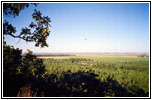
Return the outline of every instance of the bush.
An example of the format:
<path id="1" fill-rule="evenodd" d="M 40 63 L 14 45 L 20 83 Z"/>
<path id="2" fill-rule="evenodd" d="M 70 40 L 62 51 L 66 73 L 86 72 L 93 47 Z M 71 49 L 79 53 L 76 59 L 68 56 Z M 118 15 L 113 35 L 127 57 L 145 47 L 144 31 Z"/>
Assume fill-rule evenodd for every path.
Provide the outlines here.
<path id="1" fill-rule="evenodd" d="M 33 83 L 35 80 L 43 78 L 46 72 L 45 66 L 42 59 L 38 59 L 35 55 L 34 56 L 30 50 L 28 50 L 28 53 L 23 57 L 21 56 L 22 50 L 18 49 L 19 48 L 15 49 L 14 47 L 9 46 L 4 43 L 3 48 L 3 88 L 4 86 L 3 91 L 4 95 L 2 96 L 17 96 L 17 94 L 20 88 L 25 85 Z"/>

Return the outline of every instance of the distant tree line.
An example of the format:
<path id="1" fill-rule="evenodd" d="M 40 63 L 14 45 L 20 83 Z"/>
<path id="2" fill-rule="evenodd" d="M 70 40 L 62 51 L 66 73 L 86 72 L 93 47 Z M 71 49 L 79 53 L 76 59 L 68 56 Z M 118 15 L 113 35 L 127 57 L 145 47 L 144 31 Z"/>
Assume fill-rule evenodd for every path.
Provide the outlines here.
<path id="1" fill-rule="evenodd" d="M 51 53 L 46 54 L 36 53 L 32 53 L 38 57 L 45 57 L 43 56 L 48 57 L 50 56 L 51 58 L 51 56 L 55 57 L 62 56 L 74 56 L 76 55 L 68 54 L 49 54 Z M 26 54 L 27 53 L 25 53 L 20 54 L 22 55 L 23 58 Z"/>
<path id="2" fill-rule="evenodd" d="M 59 66 L 53 70 L 51 70 L 55 72 L 49 75 L 45 65 L 42 59 L 40 59 L 29 50 L 22 56 L 22 50 L 18 48 L 14 48 L 14 47 L 7 44 L 4 36 L 3 47 L 3 97 L 17 97 L 15 96 L 23 97 L 32 97 L 36 96 L 41 97 L 47 96 L 45 97 L 57 96 L 64 97 L 68 96 L 69 97 L 73 96 L 78 97 L 84 96 L 92 97 L 111 96 L 124 97 L 137 96 L 144 97 L 150 94 L 139 88 L 135 87 L 133 88 L 132 93 L 128 91 L 109 75 L 107 77 L 104 81 L 100 81 L 97 77 L 97 71 L 100 71 L 94 65 L 93 70 L 87 69 L 83 70 L 84 66 L 77 71 L 71 69 L 71 70 L 65 68 L 66 71 L 63 71 L 58 68 Z M 20 34 L 19 32 L 17 36 L 17 31 L 15 27 L 6 20 L 4 21 L 3 26 L 3 36 L 9 35 L 14 38 L 18 38 L 26 41 L 27 42 L 34 42 L 36 47 L 47 47 L 48 45 L 46 41 L 50 33 L 50 28 L 49 30 L 51 19 L 47 16 L 42 16 L 42 13 L 40 11 L 34 10 L 32 17 L 34 21 L 30 23 L 28 27 L 22 28 Z M 39 4 L 19 3 L 3 3 L 3 13 L 4 17 L 7 16 L 12 16 L 15 18 L 19 15 L 22 10 L 29 7 L 29 5 L 33 5 L 37 6 Z M 85 59 L 68 59 L 71 65 L 81 61 L 85 62 L 92 61 Z M 108 68 L 105 64 L 103 68 L 108 69 L 114 65 L 110 64 Z M 55 60 L 53 62 L 61 63 L 59 61 Z M 62 60 L 63 63 L 68 60 Z M 103 73 L 103 78 L 106 73 Z M 76 68 L 78 67 L 73 67 Z"/>

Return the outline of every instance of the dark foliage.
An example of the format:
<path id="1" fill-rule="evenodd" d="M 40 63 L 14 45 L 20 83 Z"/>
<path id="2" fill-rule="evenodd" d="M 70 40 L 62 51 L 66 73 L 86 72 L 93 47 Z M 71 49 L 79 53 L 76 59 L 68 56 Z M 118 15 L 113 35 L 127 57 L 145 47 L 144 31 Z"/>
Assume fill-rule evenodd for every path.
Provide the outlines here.
<path id="1" fill-rule="evenodd" d="M 3 49 L 3 61 L 4 59 L 3 68 L 3 95 L 4 97 L 8 97 L 17 96 L 18 92 L 20 88 L 27 84 L 31 84 L 34 80 L 43 78 L 46 73 L 45 65 L 43 64 L 43 60 L 41 59 L 36 58 L 36 56 L 32 54 L 31 50 L 30 52 L 29 50 L 27 54 L 26 54 L 24 58 L 22 58 L 21 53 L 22 51 L 17 48 L 18 49 L 14 49 L 14 48 L 4 44 Z"/>
<path id="2" fill-rule="evenodd" d="M 5 16 L 11 15 L 9 16 L 13 15 L 15 17 L 19 15 L 20 11 L 26 8 L 27 7 L 29 7 L 29 3 L 3 3 L 3 12 Z M 35 4 L 34 2 L 33 5 L 37 6 L 36 2 Z"/>
<path id="3" fill-rule="evenodd" d="M 22 59 L 21 54 L 22 51 L 18 49 L 14 49 L 14 48 L 9 46 L 4 43 L 3 46 L 3 90 L 4 90 L 3 92 L 4 96 L 15 96 L 17 92 L 20 87 L 20 84 L 17 84 L 21 81 L 18 79 L 20 79 L 17 75 L 19 71 L 19 69 L 21 66 L 21 61 L 22 63 L 21 57 Z"/>
<path id="4" fill-rule="evenodd" d="M 8 73 L 8 75 L 12 75 L 16 74 L 21 66 L 20 67 L 21 63 L 21 59 L 22 57 L 21 56 L 22 50 L 18 49 L 20 48 L 14 49 L 12 45 L 12 47 L 7 45 L 4 43 L 3 46 L 3 64 L 6 66 L 3 67 L 3 71 L 4 73 Z"/>
<path id="5" fill-rule="evenodd" d="M 33 80 L 39 79 L 43 78 L 46 72 L 45 67 L 43 63 L 42 59 L 37 59 L 35 55 L 33 55 L 31 51 L 27 51 L 29 52 L 23 57 L 21 56 L 22 50 L 21 51 L 18 47 L 16 50 L 13 46 L 6 45 L 6 43 L 7 42 L 3 41 L 3 96 L 7 97 L 16 96 L 17 96 L 18 92 L 21 88 L 22 87 L 26 85 L 27 86 L 33 82 Z M 47 45 L 46 40 L 50 33 L 49 27 L 50 25 L 49 23 L 51 22 L 50 18 L 47 16 L 42 16 L 42 12 L 38 11 L 35 9 L 33 14 L 32 17 L 34 20 L 34 21 L 30 23 L 28 27 L 22 28 L 21 32 L 17 36 L 16 33 L 17 32 L 16 27 L 15 27 L 6 20 L 4 21 L 3 26 L 3 35 L 8 35 L 13 37 L 16 38 L 22 39 L 28 42 L 34 42 L 36 43 L 35 46 L 39 46 L 41 47 L 48 46 L 48 43 Z M 7 17 L 14 16 L 15 19 L 17 15 L 18 17 L 19 15 L 19 13 L 26 8 L 28 8 L 30 4 L 28 3 L 3 3 L 3 13 L 4 17 Z M 33 5 L 37 6 L 37 4 L 33 3 Z"/>
<path id="6" fill-rule="evenodd" d="M 120 85 L 117 81 L 112 79 L 109 76 L 106 81 L 102 82 L 100 80 L 96 79 L 96 75 L 91 73 L 82 72 L 72 73 L 69 71 L 61 74 L 63 74 L 63 77 L 58 78 L 57 76 L 53 74 L 46 77 L 45 78 L 47 79 L 40 79 L 33 81 L 33 83 L 31 85 L 31 93 L 35 94 L 35 96 L 42 97 L 81 97 L 103 97 L 107 96 L 114 97 L 143 97 L 148 96 L 148 93 L 145 93 L 143 90 L 136 87 L 134 87 L 134 91 L 132 92 L 127 91 L 127 90 Z"/>
<path id="7" fill-rule="evenodd" d="M 35 46 L 40 47 L 38 46 L 43 47 L 47 46 L 46 47 L 49 45 L 46 42 L 46 40 L 50 33 L 50 28 L 49 30 L 51 20 L 50 19 L 48 16 L 42 16 L 42 13 L 39 11 L 38 11 L 35 9 L 32 15 L 32 18 L 35 20 L 31 22 L 28 27 L 22 28 L 20 33 L 17 33 L 20 35 L 16 35 L 17 29 L 16 31 L 16 27 L 15 27 L 7 21 L 5 20 L 3 24 L 3 34 L 5 35 L 9 35 L 15 38 L 23 39 L 24 40 L 28 42 L 35 42 Z M 4 3 L 3 6 L 3 14 L 7 16 L 8 15 L 13 15 L 14 17 L 19 15 L 20 11 L 24 9 L 24 8 L 29 6 L 28 2 L 27 4 L 23 3 L 24 4 L 16 3 Z M 36 5 L 38 4 L 33 4 Z"/>
<path id="8" fill-rule="evenodd" d="M 10 61 L 7 62 L 8 57 L 7 59 L 8 53 L 7 55 L 8 51 L 10 56 L 12 59 L 12 56 L 17 54 L 15 52 L 20 51 L 21 53 L 21 51 L 12 47 L 8 46 L 5 45 L 4 48 L 5 52 L 4 53 L 4 59 L 5 63 L 4 64 L 4 70 L 3 83 L 4 85 L 3 90 L 4 97 L 21 96 L 26 96 L 49 97 L 103 97 L 107 96 L 114 97 L 143 97 L 148 96 L 148 93 L 147 93 L 143 90 L 137 87 L 130 87 L 132 91 L 128 91 L 123 87 L 115 80 L 114 80 L 109 77 L 104 81 L 102 81 L 96 78 L 98 76 L 97 75 L 91 72 L 87 72 L 79 71 L 74 73 L 69 70 L 69 71 L 61 73 L 60 77 L 55 74 L 47 75 L 46 72 L 44 64 L 43 66 L 43 62 L 41 59 L 37 59 L 35 55 L 34 56 L 30 50 L 29 49 L 27 54 L 21 59 Z M 14 64 L 17 64 L 16 62 L 19 62 L 14 69 L 12 70 L 8 69 Z M 20 54 L 17 56 L 20 57 Z M 14 51 L 14 52 L 10 52 L 10 51 Z M 14 70 L 17 69 L 19 70 Z"/>
<path id="9" fill-rule="evenodd" d="M 86 72 L 82 71 L 74 72 L 74 73 L 69 70 L 70 71 L 59 73 L 60 77 L 55 74 L 48 75 L 46 71 L 45 66 L 42 59 L 38 59 L 30 50 L 28 50 L 28 54 L 27 52 L 24 57 L 21 56 L 22 50 L 18 49 L 19 48 L 15 49 L 14 47 L 6 45 L 6 42 L 3 42 L 3 96 L 5 97 L 20 96 L 29 97 L 27 96 L 50 97 L 63 97 L 61 96 L 68 97 L 102 97 L 107 96 L 124 97 L 135 96 L 142 97 L 148 96 L 148 93 L 145 93 L 145 91 L 137 87 L 131 87 L 130 91 L 127 90 L 123 87 L 115 80 L 109 77 L 104 81 L 102 81 L 96 78 L 97 75 L 93 73 L 88 71 Z M 15 35 L 17 31 L 15 27 L 7 21 L 4 21 L 3 26 L 3 34 L 13 36 L 11 37 L 22 39 L 28 42 L 36 42 L 35 46 L 41 46 L 39 47 L 49 46 L 46 42 L 47 37 L 49 36 L 50 32 L 49 28 L 51 20 L 48 16 L 42 16 L 42 12 L 35 10 L 32 16 L 35 21 L 31 22 L 28 27 L 22 28 L 22 31 L 18 34 L 20 35 Z M 20 11 L 24 9 L 30 5 L 27 3 L 4 3 L 3 6 L 3 13 L 5 16 L 12 15 L 15 17 L 19 15 Z M 76 63 L 82 60 L 86 62 L 86 59 L 70 59 L 71 64 L 72 63 Z M 38 4 L 33 4 L 36 5 Z M 30 30 L 35 30 L 33 31 Z M 122 69 L 124 68 L 123 66 Z"/>

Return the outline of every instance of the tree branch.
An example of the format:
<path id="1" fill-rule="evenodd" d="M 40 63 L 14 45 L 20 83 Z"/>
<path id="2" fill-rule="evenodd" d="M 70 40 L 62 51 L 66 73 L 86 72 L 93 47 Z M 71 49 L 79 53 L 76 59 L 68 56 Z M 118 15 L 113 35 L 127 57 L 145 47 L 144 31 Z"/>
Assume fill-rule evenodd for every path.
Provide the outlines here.
<path id="1" fill-rule="evenodd" d="M 23 39 L 24 40 L 29 42 L 33 42 L 35 40 L 30 39 L 26 39 L 20 36 L 21 35 L 16 36 L 12 34 L 8 34 L 11 36 L 15 38 Z"/>

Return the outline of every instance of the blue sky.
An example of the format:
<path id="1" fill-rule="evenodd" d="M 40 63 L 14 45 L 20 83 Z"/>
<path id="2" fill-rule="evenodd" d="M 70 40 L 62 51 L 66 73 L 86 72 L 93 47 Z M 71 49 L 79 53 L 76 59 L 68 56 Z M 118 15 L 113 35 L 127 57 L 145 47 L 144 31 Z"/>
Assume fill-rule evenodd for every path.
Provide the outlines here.
<path id="1" fill-rule="evenodd" d="M 16 48 L 22 48 L 24 53 L 28 48 L 34 52 L 149 52 L 149 3 L 46 3 L 41 3 L 36 7 L 32 5 L 21 12 L 19 16 L 15 18 L 11 17 L 3 17 L 7 20 L 14 25 L 17 29 L 17 33 L 19 33 L 22 27 L 27 27 L 32 20 L 32 14 L 35 8 L 41 11 L 44 16 L 49 16 L 51 19 L 51 32 L 47 42 L 49 45 L 49 47 L 42 48 L 34 46 L 34 43 L 28 43 L 22 40 L 18 43 L 17 43 L 19 39 L 15 39 L 9 36 L 4 37 L 8 45 L 12 45 Z"/>

